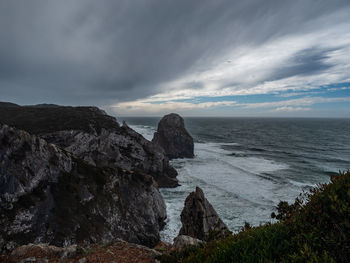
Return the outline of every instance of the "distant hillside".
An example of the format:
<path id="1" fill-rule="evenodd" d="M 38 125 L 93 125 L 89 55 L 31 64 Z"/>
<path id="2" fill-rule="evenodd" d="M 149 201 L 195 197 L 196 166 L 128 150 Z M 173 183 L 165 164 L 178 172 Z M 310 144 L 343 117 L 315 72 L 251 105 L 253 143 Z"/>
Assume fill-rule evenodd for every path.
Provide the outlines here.
<path id="1" fill-rule="evenodd" d="M 98 131 L 98 132 L 103 128 L 110 130 L 119 129 L 119 125 L 114 117 L 108 115 L 103 111 L 95 107 L 73 107 L 61 106 L 50 104 L 42 104 L 30 106 L 21 106 L 7 102 L 0 102 L 0 123 L 2 123 L 10 125 L 34 134 L 53 132 L 65 130 L 82 130 L 88 132 L 92 130 L 92 128 Z"/>
<path id="2" fill-rule="evenodd" d="M 14 103 L 8 102 L 0 102 L 0 107 L 20 107 L 20 106 Z"/>
<path id="3" fill-rule="evenodd" d="M 306 194 L 306 204 L 297 198 L 295 204 L 289 205 L 284 201 L 279 204 L 277 217 L 281 222 L 252 228 L 246 224 L 244 231 L 225 239 L 216 242 L 208 243 L 203 247 L 195 248 L 189 248 L 179 253 L 174 252 L 169 256 L 163 256 L 162 262 L 210 263 L 243 262 L 342 262 L 350 262 L 350 171 L 340 176 L 333 177 L 331 183 L 322 185 Z"/>

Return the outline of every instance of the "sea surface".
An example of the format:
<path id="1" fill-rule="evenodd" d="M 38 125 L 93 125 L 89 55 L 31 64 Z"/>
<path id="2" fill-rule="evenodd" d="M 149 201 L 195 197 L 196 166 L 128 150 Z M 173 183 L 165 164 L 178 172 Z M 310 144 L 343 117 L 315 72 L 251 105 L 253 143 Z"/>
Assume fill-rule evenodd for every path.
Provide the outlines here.
<path id="1" fill-rule="evenodd" d="M 186 197 L 198 186 L 202 188 L 206 197 L 212 204 L 222 219 L 233 232 L 239 231 L 246 221 L 253 225 L 258 225 L 273 221 L 270 216 L 280 200 L 291 202 L 302 192 L 330 180 L 330 175 L 350 169 L 350 119 L 306 119 L 252 118 L 185 118 L 185 126 L 195 140 L 195 159 L 180 159 L 172 160 L 171 164 L 177 169 L 181 186 L 170 189 L 160 189 L 166 203 L 168 216 L 165 229 L 161 232 L 161 239 L 171 242 L 177 235 L 181 227 L 180 216 Z M 139 132 L 147 139 L 151 140 L 156 129 L 159 118 L 134 118 L 118 118 L 119 121 L 125 120 L 129 126 Z"/>

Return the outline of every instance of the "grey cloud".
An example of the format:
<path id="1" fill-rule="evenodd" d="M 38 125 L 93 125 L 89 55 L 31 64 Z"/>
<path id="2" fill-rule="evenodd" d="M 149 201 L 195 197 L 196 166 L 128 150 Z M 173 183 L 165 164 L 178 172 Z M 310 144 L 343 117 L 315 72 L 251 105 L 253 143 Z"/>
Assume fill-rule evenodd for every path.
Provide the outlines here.
<path id="1" fill-rule="evenodd" d="M 270 74 L 266 80 L 277 80 L 281 79 L 300 75 L 307 76 L 327 70 L 335 66 L 327 61 L 330 56 L 329 54 L 338 49 L 329 49 L 313 47 L 306 49 L 300 51 L 293 55 L 289 60 L 285 61 L 285 65 L 280 65 L 280 67 Z"/>
<path id="2" fill-rule="evenodd" d="M 332 0 L 307 1 L 253 0 L 240 1 L 224 0 L 177 0 L 142 0 L 138 1 L 122 0 L 117 1 L 107 0 L 94 1 L 90 0 L 61 1 L 45 0 L 0 0 L 0 100 L 10 100 L 20 103 L 38 103 L 42 102 L 68 104 L 102 104 L 145 97 L 160 92 L 158 84 L 173 80 L 193 70 L 193 66 L 201 62 L 201 67 L 208 67 L 212 59 L 230 49 L 244 45 L 258 46 L 271 39 L 304 30 L 313 30 L 307 27 L 309 22 L 350 6 L 349 1 Z M 304 58 L 293 66 L 285 68 L 271 77 L 279 78 L 304 71 L 311 73 L 316 70 L 326 69 L 330 65 L 324 64 L 321 50 Z M 332 21 L 327 21 L 330 26 Z"/>

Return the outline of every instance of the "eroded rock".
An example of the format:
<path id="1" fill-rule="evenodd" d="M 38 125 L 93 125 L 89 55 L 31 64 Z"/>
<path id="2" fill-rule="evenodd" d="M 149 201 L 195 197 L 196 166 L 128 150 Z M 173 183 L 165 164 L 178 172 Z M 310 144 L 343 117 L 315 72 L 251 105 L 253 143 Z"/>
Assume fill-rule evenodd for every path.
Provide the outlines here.
<path id="1" fill-rule="evenodd" d="M 156 144 L 161 146 L 164 150 L 169 159 L 180 158 L 194 158 L 194 144 L 193 139 L 185 128 L 184 121 L 180 115 L 173 113 L 170 114 L 165 116 L 159 121 L 157 132 L 155 133 L 152 141 Z"/>
<path id="2" fill-rule="evenodd" d="M 79 158 L 84 160 L 93 165 L 101 167 L 107 166 L 118 167 L 148 174 L 152 176 L 158 184 L 159 187 L 174 187 L 178 186 L 177 173 L 175 169 L 169 164 L 169 160 L 164 151 L 161 147 L 147 140 L 125 124 L 121 128 L 114 117 L 108 115 L 103 111 L 95 107 L 66 107 L 54 105 L 19 106 L 15 107 L 11 107 L 0 104 L 0 122 L 13 126 L 39 136 L 48 142 L 56 145 L 72 153 Z"/>
<path id="3" fill-rule="evenodd" d="M 29 243 L 46 243 L 57 246 L 68 246 L 72 244 L 81 244 L 101 242 L 106 242 L 120 238 L 130 242 L 151 246 L 155 245 L 159 240 L 159 231 L 163 227 L 166 216 L 166 207 L 163 199 L 152 176 L 140 172 L 130 171 L 119 167 L 109 168 L 102 168 L 94 166 L 53 145 L 38 137 L 5 125 L 0 125 L 0 180 L 1 184 L 0 195 L 0 252 L 9 251 L 18 246 Z"/>
<path id="4" fill-rule="evenodd" d="M 217 213 L 213 207 L 205 197 L 203 192 L 201 188 L 197 187 L 196 188 L 195 192 L 190 193 L 190 194 L 186 199 L 184 208 L 181 214 L 182 227 L 180 230 L 179 235 L 185 235 L 202 240 L 207 241 L 219 239 L 223 238 L 231 234 L 227 227 L 219 217 Z"/>

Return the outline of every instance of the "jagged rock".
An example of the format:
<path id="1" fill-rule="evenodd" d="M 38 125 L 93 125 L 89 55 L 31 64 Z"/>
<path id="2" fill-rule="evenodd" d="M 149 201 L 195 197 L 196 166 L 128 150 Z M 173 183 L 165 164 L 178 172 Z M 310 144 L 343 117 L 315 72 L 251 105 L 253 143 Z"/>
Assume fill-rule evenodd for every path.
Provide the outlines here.
<path id="1" fill-rule="evenodd" d="M 129 170 L 134 170 L 151 175 L 157 182 L 159 187 L 174 187 L 178 186 L 177 173 L 175 169 L 169 164 L 169 160 L 164 151 L 161 147 L 147 140 L 141 135 L 129 128 L 125 123 L 121 128 L 114 117 L 109 116 L 103 111 L 95 107 L 65 107 L 54 105 L 47 105 L 8 107 L 0 106 L 0 122 L 11 125 L 37 135 L 49 142 L 57 145 L 72 153 L 76 156 L 96 166 L 102 167 L 106 166 L 119 167 Z"/>
<path id="2" fill-rule="evenodd" d="M 178 235 L 174 240 L 174 241 L 173 245 L 175 249 L 180 250 L 188 246 L 196 246 L 204 243 L 204 241 L 198 239 L 185 235 Z"/>
<path id="3" fill-rule="evenodd" d="M 185 128 L 183 118 L 177 114 L 173 113 L 165 116 L 159 121 L 157 132 L 155 132 L 154 136 L 152 141 L 157 144 L 161 146 L 165 151 L 169 159 L 180 158 L 194 158 L 194 144 L 193 139 L 190 135 Z"/>
<path id="4" fill-rule="evenodd" d="M 0 124 L 0 227 L 0 252 L 13 249 L 17 246 L 29 243 L 46 243 L 57 246 L 67 246 L 71 244 L 82 244 L 98 242 L 107 242 L 120 238 L 130 242 L 153 246 L 159 241 L 159 231 L 163 227 L 166 216 L 166 209 L 164 201 L 152 177 L 143 173 L 130 171 L 120 168 L 102 168 L 93 166 L 86 162 L 36 136 L 31 135 L 26 132 Z"/>
<path id="5" fill-rule="evenodd" d="M 201 188 L 196 187 L 196 191 L 191 193 L 186 199 L 184 208 L 181 214 L 182 227 L 180 230 L 179 235 L 186 235 L 202 240 L 207 241 L 219 239 L 227 236 L 231 233 L 223 222 L 219 217 L 213 207 L 205 197 L 203 192 Z"/>

